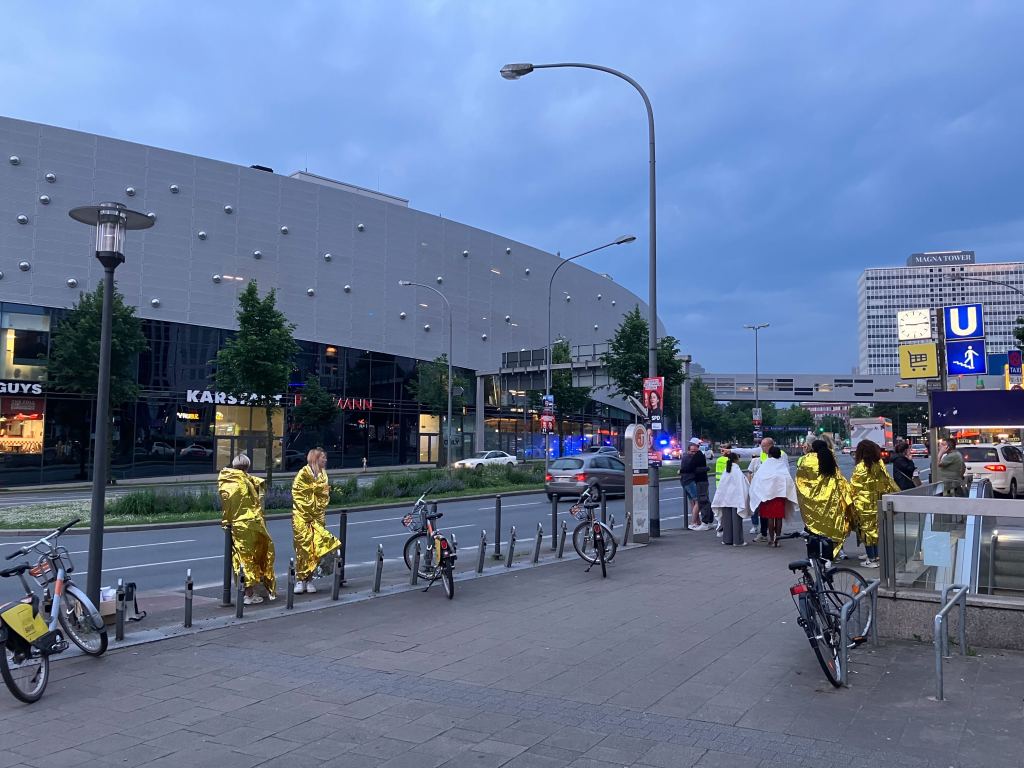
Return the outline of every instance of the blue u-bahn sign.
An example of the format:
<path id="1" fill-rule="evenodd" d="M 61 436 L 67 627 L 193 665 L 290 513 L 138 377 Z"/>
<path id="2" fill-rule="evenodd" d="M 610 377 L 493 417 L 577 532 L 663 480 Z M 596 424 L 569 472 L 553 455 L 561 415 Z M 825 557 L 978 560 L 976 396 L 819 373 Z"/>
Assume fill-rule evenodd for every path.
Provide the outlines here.
<path id="1" fill-rule="evenodd" d="M 965 305 L 949 306 L 943 308 L 944 316 L 945 340 L 980 339 L 985 338 L 983 319 L 982 304 Z"/>

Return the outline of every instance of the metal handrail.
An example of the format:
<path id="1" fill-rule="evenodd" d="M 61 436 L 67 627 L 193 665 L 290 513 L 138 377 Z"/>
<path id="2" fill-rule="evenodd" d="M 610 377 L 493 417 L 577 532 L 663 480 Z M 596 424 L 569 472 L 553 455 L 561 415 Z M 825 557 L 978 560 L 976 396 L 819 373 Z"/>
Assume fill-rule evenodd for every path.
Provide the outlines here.
<path id="1" fill-rule="evenodd" d="M 840 643 L 841 647 L 841 665 L 840 672 L 842 685 L 849 686 L 849 673 L 848 668 L 850 639 L 848 628 L 848 620 L 851 613 L 866 597 L 870 596 L 871 602 L 871 644 L 877 647 L 878 643 L 877 625 L 878 621 L 877 606 L 877 591 L 880 585 L 880 580 L 876 579 L 869 582 L 865 589 L 848 601 L 843 605 L 840 613 L 841 629 Z"/>
<path id="2" fill-rule="evenodd" d="M 936 700 L 940 701 L 944 700 L 943 691 L 943 676 L 942 659 L 949 656 L 948 639 L 946 628 L 946 623 L 949 613 L 955 605 L 960 604 L 959 639 L 961 655 L 967 655 L 966 631 L 966 600 L 969 589 L 968 585 L 955 584 L 946 586 L 942 592 L 942 599 L 943 607 L 934 619 L 933 632 L 933 643 L 935 650 L 936 676 Z M 947 600 L 949 593 L 955 590 L 953 598 Z"/>

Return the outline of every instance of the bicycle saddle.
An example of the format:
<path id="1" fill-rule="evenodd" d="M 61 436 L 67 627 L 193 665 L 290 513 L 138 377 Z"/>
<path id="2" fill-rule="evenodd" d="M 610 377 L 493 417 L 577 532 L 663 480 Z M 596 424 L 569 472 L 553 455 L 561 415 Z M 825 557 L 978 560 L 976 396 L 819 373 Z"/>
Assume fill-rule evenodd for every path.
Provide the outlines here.
<path id="1" fill-rule="evenodd" d="M 22 564 L 0 571 L 0 577 L 6 578 L 12 576 L 20 574 L 28 570 L 31 566 L 27 563 L 22 563 Z"/>
<path id="2" fill-rule="evenodd" d="M 443 517 L 443 513 L 439 512 L 435 513 L 426 515 L 425 520 L 435 520 Z"/>
<path id="3" fill-rule="evenodd" d="M 806 569 L 810 567 L 810 560 L 804 559 L 790 562 L 788 566 L 789 570 L 794 571 Z"/>

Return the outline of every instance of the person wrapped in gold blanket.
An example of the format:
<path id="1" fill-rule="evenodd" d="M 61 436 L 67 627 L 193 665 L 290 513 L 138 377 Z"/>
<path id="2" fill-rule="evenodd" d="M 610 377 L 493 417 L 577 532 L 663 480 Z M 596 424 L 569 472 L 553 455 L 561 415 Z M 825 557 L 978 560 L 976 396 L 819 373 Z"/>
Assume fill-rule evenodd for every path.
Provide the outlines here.
<path id="1" fill-rule="evenodd" d="M 276 580 L 274 568 L 275 548 L 265 524 L 263 505 L 265 481 L 248 473 L 251 463 L 246 454 L 239 454 L 232 462 L 232 467 L 222 469 L 218 477 L 218 489 L 222 510 L 222 527 L 231 529 L 233 556 L 233 571 L 237 575 L 240 564 L 246 581 L 244 603 L 250 605 L 263 602 L 263 597 L 255 593 L 255 586 L 263 584 L 270 600 L 276 599 Z"/>
<path id="2" fill-rule="evenodd" d="M 339 548 L 342 543 L 325 528 L 325 511 L 330 498 L 330 486 L 325 468 L 327 460 L 326 453 L 320 448 L 314 448 L 307 453 L 307 464 L 297 473 L 292 486 L 293 508 L 293 539 L 296 568 L 296 581 L 294 592 L 298 594 L 317 591 L 313 581 L 313 576 L 321 559 Z"/>
<path id="3" fill-rule="evenodd" d="M 837 557 L 850 530 L 849 516 L 852 510 L 852 495 L 849 483 L 839 470 L 834 454 L 825 440 L 813 440 L 810 452 L 804 456 L 798 464 L 795 482 L 799 504 L 805 527 L 811 532 L 832 539 L 835 545 L 832 560 Z"/>

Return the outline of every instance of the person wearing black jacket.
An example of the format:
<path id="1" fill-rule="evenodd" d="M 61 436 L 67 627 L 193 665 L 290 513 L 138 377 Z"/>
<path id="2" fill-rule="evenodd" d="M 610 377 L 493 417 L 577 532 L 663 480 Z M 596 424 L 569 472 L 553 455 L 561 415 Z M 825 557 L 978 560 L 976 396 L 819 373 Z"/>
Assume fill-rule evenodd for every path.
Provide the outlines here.
<path id="1" fill-rule="evenodd" d="M 700 440 L 692 437 L 689 443 L 687 453 L 683 455 L 680 462 L 679 479 L 684 491 L 684 508 L 688 499 L 690 503 L 690 516 L 692 521 L 688 527 L 692 530 L 709 530 L 711 526 L 701 521 L 699 500 L 700 496 L 698 484 L 704 484 L 705 493 L 707 497 L 708 469 L 706 457 L 700 450 Z"/>
<path id="2" fill-rule="evenodd" d="M 901 490 L 909 490 L 919 485 L 919 471 L 910 456 L 911 445 L 907 441 L 899 440 L 894 447 L 895 458 L 892 463 L 892 475 L 896 483 Z"/>

